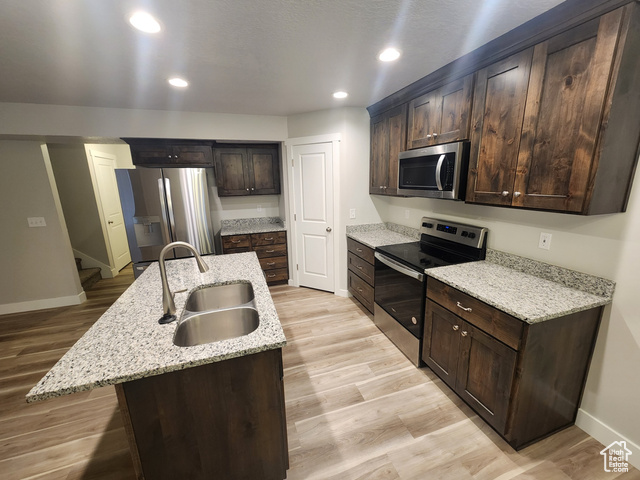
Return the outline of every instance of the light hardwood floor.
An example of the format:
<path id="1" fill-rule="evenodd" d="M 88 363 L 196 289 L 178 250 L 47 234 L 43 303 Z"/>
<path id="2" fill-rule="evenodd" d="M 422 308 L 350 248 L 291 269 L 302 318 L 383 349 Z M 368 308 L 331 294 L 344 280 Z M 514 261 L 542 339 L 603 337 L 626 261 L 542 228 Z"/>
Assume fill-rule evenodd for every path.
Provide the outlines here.
<path id="1" fill-rule="evenodd" d="M 514 451 L 447 388 L 429 369 L 417 369 L 382 335 L 353 300 L 309 289 L 280 286 L 270 288 L 289 342 L 283 350 L 290 457 L 289 479 L 522 479 L 640 479 L 637 469 L 621 476 L 604 472 L 600 452 L 603 446 L 574 426 L 519 452 Z M 127 287 L 133 278 L 130 268 L 114 279 L 101 281 L 87 293 L 88 301 L 84 305 L 0 317 L 0 479 L 134 479 L 133 468 L 113 386 L 31 404 L 24 402 L 24 395 Z"/>

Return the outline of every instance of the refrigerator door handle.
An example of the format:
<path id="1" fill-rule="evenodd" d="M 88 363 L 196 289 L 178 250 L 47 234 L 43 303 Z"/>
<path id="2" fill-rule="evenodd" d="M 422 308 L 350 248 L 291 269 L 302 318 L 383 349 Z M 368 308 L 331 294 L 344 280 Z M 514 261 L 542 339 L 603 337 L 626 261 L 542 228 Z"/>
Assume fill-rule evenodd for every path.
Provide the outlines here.
<path id="1" fill-rule="evenodd" d="M 170 181 L 168 178 L 164 178 L 167 207 L 170 228 L 173 236 L 174 238 L 176 229 L 175 225 L 175 221 L 171 191 Z M 173 239 L 175 242 L 175 238 Z"/>
<path id="2" fill-rule="evenodd" d="M 166 200 L 167 196 L 165 190 L 164 180 L 162 177 L 158 179 L 158 186 L 161 209 L 162 209 L 163 223 L 162 221 L 163 232 L 163 236 L 166 244 L 172 242 L 172 238 L 170 230 L 170 226 L 172 222 L 172 219 L 168 217 L 167 201 Z"/>

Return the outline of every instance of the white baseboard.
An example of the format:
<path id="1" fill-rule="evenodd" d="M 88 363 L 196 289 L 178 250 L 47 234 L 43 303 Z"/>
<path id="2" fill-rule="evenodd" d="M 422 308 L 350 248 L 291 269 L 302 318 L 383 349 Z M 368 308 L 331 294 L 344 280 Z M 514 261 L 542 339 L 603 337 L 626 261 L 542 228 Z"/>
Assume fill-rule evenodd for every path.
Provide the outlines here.
<path id="1" fill-rule="evenodd" d="M 0 315 L 25 312 L 53 308 L 75 305 L 78 305 L 86 301 L 86 293 L 83 291 L 76 295 L 37 300 L 0 305 Z"/>
<path id="2" fill-rule="evenodd" d="M 342 297 L 349 297 L 349 293 L 348 290 L 344 289 L 338 289 L 335 291 L 335 295 Z"/>
<path id="3" fill-rule="evenodd" d="M 105 264 L 82 252 L 75 249 L 73 249 L 74 256 L 81 259 L 82 263 L 82 268 L 101 268 L 101 278 L 114 278 L 118 274 L 117 270 L 109 265 Z"/>
<path id="4" fill-rule="evenodd" d="M 581 429 L 604 445 L 607 446 L 616 441 L 625 441 L 632 453 L 629 457 L 629 463 L 640 470 L 640 446 L 614 430 L 610 427 L 582 409 L 579 408 L 575 424 Z"/>

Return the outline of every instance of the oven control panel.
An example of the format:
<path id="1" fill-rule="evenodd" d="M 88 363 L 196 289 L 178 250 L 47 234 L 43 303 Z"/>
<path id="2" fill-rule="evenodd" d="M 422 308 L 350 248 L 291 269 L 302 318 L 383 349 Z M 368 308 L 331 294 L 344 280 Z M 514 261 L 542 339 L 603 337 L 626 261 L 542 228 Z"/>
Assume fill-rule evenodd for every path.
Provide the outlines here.
<path id="1" fill-rule="evenodd" d="M 425 217 L 423 217 L 421 223 L 420 233 L 453 241 L 476 248 L 482 248 L 488 231 L 486 228 L 452 222 Z"/>

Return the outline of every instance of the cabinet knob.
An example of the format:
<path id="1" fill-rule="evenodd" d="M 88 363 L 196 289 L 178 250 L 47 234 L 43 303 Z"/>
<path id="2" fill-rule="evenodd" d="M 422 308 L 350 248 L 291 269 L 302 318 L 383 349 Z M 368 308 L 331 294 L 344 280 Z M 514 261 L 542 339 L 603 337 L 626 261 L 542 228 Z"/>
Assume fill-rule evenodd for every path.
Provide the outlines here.
<path id="1" fill-rule="evenodd" d="M 464 338 L 465 337 L 468 335 L 468 332 L 466 331 L 462 331 L 461 334 Z"/>
<path id="2" fill-rule="evenodd" d="M 458 326 L 460 325 L 455 325 L 451 328 L 455 331 L 458 331 L 460 327 Z"/>
<path id="3" fill-rule="evenodd" d="M 412 317 L 411 320 L 414 325 L 417 325 L 418 321 L 417 321 L 416 317 Z"/>
<path id="4" fill-rule="evenodd" d="M 247 187 L 246 191 L 250 191 L 249 187 L 248 189 Z"/>
<path id="5" fill-rule="evenodd" d="M 521 192 L 516 192 L 518 191 L 514 192 L 514 197 L 519 197 L 521 194 Z"/>
<path id="6" fill-rule="evenodd" d="M 252 186 L 251 191 L 254 191 L 256 189 L 253 187 Z"/>
<path id="7" fill-rule="evenodd" d="M 426 137 L 428 139 L 429 139 L 433 136 L 431 134 L 427 134 Z"/>
<path id="8" fill-rule="evenodd" d="M 168 155 L 168 158 L 172 158 L 172 155 Z"/>
<path id="9" fill-rule="evenodd" d="M 434 139 L 435 138 L 439 135 L 435 132 L 433 134 Z"/>
<path id="10" fill-rule="evenodd" d="M 507 197 L 509 195 L 509 191 L 502 191 L 501 195 L 504 197 Z"/>

